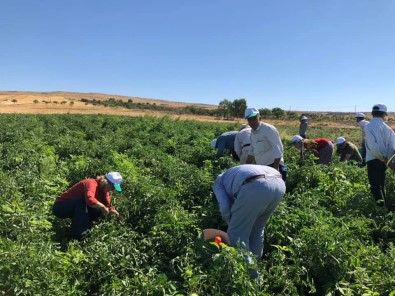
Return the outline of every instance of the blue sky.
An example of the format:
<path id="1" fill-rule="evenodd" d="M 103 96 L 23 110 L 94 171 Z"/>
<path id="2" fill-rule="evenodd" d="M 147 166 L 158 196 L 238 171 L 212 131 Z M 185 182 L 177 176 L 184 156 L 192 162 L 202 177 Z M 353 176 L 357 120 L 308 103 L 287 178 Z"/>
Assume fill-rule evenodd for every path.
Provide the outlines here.
<path id="1" fill-rule="evenodd" d="M 135 0 L 3 0 L 0 7 L 0 91 L 65 91 L 102 93 L 196 103 L 218 104 L 223 99 L 233 100 L 245 98 L 249 106 L 260 108 L 280 107 L 286 110 L 317 111 L 370 111 L 374 103 L 385 103 L 390 111 L 395 111 L 395 0 L 274 0 L 270 1 L 198 0 Z"/>

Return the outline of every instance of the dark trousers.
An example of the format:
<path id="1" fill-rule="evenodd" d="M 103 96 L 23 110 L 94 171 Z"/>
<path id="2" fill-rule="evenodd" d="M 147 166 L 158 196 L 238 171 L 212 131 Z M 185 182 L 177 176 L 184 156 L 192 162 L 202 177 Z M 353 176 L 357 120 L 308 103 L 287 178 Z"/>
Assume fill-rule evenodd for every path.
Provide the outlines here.
<path id="1" fill-rule="evenodd" d="M 92 222 L 101 216 L 102 214 L 101 210 L 87 206 L 84 198 L 77 198 L 68 200 L 56 202 L 53 206 L 52 211 L 55 216 L 61 219 L 72 218 L 71 232 L 71 236 L 76 239 L 80 239 L 85 231 L 92 227 Z"/>
<path id="2" fill-rule="evenodd" d="M 240 159 L 236 152 L 234 151 L 236 150 L 230 150 L 231 152 L 232 158 L 237 161 L 240 161 Z"/>
<path id="3" fill-rule="evenodd" d="M 377 159 L 375 159 L 367 162 L 367 167 L 369 183 L 370 183 L 371 192 L 376 200 L 384 200 L 385 198 L 385 177 L 386 165 L 381 161 Z"/>

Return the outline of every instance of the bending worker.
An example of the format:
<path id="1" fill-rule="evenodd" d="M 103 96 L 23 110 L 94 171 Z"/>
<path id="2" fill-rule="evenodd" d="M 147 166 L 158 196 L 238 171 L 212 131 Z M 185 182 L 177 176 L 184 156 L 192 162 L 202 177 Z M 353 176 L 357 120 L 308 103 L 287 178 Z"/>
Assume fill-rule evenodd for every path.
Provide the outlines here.
<path id="1" fill-rule="evenodd" d="M 91 228 L 95 220 L 104 215 L 111 213 L 115 214 L 119 218 L 120 218 L 119 214 L 111 204 L 111 198 L 110 193 L 116 190 L 116 191 L 121 192 L 121 188 L 122 176 L 117 172 L 111 172 L 105 175 L 97 176 L 96 179 L 90 178 L 81 181 L 73 186 L 58 197 L 55 202 L 52 209 L 55 216 L 61 219 L 72 218 L 71 233 L 73 239 L 81 239 L 85 231 Z"/>
<path id="2" fill-rule="evenodd" d="M 362 157 L 356 145 L 349 141 L 347 141 L 344 137 L 340 137 L 336 139 L 336 148 L 337 146 L 336 153 L 340 155 L 340 160 L 341 162 L 354 161 L 359 164 L 361 165 L 363 161 Z"/>
<path id="3" fill-rule="evenodd" d="M 251 137 L 250 139 L 251 131 L 251 127 L 248 125 L 243 124 L 240 130 L 237 134 L 235 138 L 234 144 L 234 148 L 236 153 L 240 159 L 240 164 L 246 164 L 248 155 L 250 154 L 251 146 Z"/>
<path id="4" fill-rule="evenodd" d="M 238 132 L 236 131 L 229 131 L 231 132 L 226 132 L 222 134 L 217 138 L 212 141 L 211 146 L 218 149 L 216 155 L 218 157 L 222 157 L 225 150 L 226 149 L 228 149 L 235 160 L 239 161 L 239 158 L 236 153 L 234 147 L 235 138 Z"/>
<path id="5" fill-rule="evenodd" d="M 300 149 L 301 153 L 301 158 L 304 158 L 305 152 L 308 151 L 313 152 L 314 156 L 319 158 L 315 162 L 318 164 L 328 164 L 332 161 L 333 151 L 333 145 L 331 140 L 325 138 L 305 139 L 298 135 L 294 135 L 291 142 L 296 148 Z"/>
<path id="6" fill-rule="evenodd" d="M 246 164 L 233 167 L 218 176 L 215 181 L 213 189 L 219 204 L 219 209 L 223 220 L 227 223 L 228 227 L 227 231 L 231 245 L 236 247 L 239 241 L 255 256 L 257 260 L 260 260 L 263 252 L 264 235 L 264 231 L 266 224 L 285 194 L 286 187 L 281 175 L 277 170 L 271 167 L 260 165 Z"/>

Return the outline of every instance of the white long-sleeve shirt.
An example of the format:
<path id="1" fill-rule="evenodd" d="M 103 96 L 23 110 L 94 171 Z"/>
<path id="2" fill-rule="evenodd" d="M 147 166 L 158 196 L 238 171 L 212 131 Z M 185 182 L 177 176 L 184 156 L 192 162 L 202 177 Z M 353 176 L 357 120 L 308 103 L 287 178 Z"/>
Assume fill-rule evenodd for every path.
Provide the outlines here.
<path id="1" fill-rule="evenodd" d="M 386 124 L 384 122 L 383 118 L 379 117 L 374 117 L 369 124 L 365 126 L 365 132 L 366 150 L 367 148 L 366 157 L 366 162 L 375 159 L 384 160 L 384 158 L 388 159 L 395 154 L 395 135 L 393 130 Z"/>
<path id="2" fill-rule="evenodd" d="M 256 164 L 263 165 L 269 165 L 273 164 L 275 159 L 280 159 L 280 164 L 284 164 L 283 157 L 283 145 L 281 141 L 280 135 L 275 127 L 269 124 L 261 122 L 257 129 L 251 132 L 251 153 L 255 158 Z"/>
<path id="3" fill-rule="evenodd" d="M 357 125 L 361 128 L 361 138 L 362 144 L 365 140 L 365 129 L 366 125 L 370 124 L 368 123 L 370 122 L 366 120 L 362 120 L 358 122 L 357 121 Z"/>

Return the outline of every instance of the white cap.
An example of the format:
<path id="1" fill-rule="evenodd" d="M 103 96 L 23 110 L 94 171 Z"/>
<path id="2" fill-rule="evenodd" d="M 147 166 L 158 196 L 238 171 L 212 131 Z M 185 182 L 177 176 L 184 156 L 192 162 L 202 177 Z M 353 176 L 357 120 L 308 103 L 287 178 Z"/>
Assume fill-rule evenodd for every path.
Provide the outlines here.
<path id="1" fill-rule="evenodd" d="M 295 143 L 303 141 L 303 138 L 299 135 L 295 135 L 294 137 L 293 135 L 291 142 L 292 144 Z"/>
<path id="2" fill-rule="evenodd" d="M 120 185 L 123 179 L 120 173 L 116 172 L 110 172 L 105 175 L 106 179 L 112 183 L 113 184 L 116 191 L 121 192 L 122 190 Z"/>
<path id="3" fill-rule="evenodd" d="M 216 147 L 217 138 L 216 138 L 214 139 L 213 139 L 211 143 L 211 147 L 214 148 Z"/>
<path id="4" fill-rule="evenodd" d="M 340 145 L 344 143 L 346 140 L 344 137 L 338 137 L 336 140 L 336 145 Z"/>
<path id="5" fill-rule="evenodd" d="M 259 115 L 259 111 L 255 108 L 247 108 L 245 111 L 245 113 L 244 118 L 247 119 L 252 117 L 256 117 L 254 116 Z"/>
<path id="6" fill-rule="evenodd" d="M 303 116 L 299 119 L 302 120 L 306 120 L 309 119 L 305 116 Z"/>
<path id="7" fill-rule="evenodd" d="M 356 113 L 355 118 L 365 118 L 365 117 L 364 113 Z"/>
<path id="8" fill-rule="evenodd" d="M 375 104 L 372 109 L 372 113 L 374 111 L 385 112 L 385 113 L 387 112 L 387 108 L 386 105 L 382 104 Z"/>

